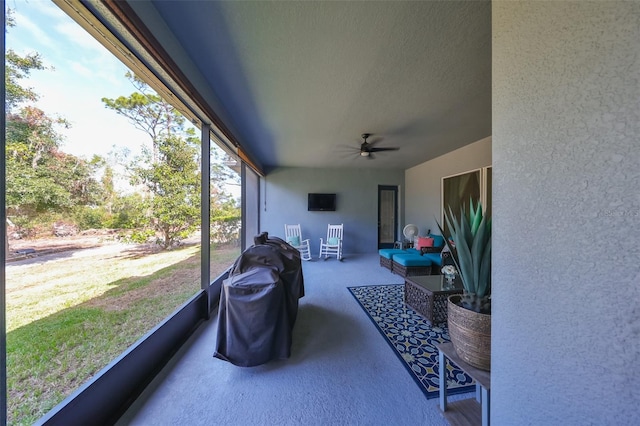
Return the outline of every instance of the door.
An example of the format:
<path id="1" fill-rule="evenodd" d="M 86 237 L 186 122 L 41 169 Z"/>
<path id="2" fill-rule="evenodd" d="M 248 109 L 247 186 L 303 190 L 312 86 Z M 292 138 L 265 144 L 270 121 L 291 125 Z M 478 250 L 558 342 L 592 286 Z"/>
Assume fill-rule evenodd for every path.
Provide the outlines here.
<path id="1" fill-rule="evenodd" d="M 392 248 L 398 239 L 398 219 L 397 215 L 398 209 L 398 186 L 393 186 L 378 185 L 378 248 Z"/>

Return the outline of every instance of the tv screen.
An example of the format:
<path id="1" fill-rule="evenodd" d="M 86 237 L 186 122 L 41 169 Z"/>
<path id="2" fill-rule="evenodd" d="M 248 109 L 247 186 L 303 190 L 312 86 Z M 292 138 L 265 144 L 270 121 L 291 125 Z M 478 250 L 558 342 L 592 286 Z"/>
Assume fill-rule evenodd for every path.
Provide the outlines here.
<path id="1" fill-rule="evenodd" d="M 336 194 L 308 193 L 308 211 L 336 211 Z"/>

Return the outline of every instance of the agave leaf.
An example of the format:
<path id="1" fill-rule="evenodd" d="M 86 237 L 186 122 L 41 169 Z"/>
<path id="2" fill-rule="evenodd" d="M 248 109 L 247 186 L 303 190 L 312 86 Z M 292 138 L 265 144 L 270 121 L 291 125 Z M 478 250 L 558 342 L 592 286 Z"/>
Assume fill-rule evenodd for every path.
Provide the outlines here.
<path id="1" fill-rule="evenodd" d="M 470 252 L 469 247 L 462 243 L 461 247 L 456 246 L 458 253 L 459 266 L 459 270 L 463 283 L 464 289 L 471 293 L 476 293 L 475 284 L 473 280 L 473 266 Z"/>
<path id="2" fill-rule="evenodd" d="M 459 270 L 466 290 L 471 293 L 476 293 L 475 282 L 473 276 L 473 260 L 471 251 L 471 247 L 473 240 L 470 227 L 465 215 L 464 215 L 463 211 L 460 217 L 457 221 L 454 220 L 455 225 L 457 225 L 457 232 L 458 239 L 453 241 L 457 244 L 456 245 L 460 266 Z"/>
<path id="3" fill-rule="evenodd" d="M 471 228 L 466 216 L 463 208 L 461 207 L 460 211 L 460 215 L 457 222 L 458 224 L 458 228 L 457 232 L 464 240 L 464 241 L 469 249 L 472 245 L 473 239 L 473 235 L 471 231 Z M 455 241 L 457 246 L 457 242 L 454 239 Z"/>
<path id="4" fill-rule="evenodd" d="M 471 209 L 470 210 L 471 232 L 475 236 L 477 232 L 483 218 L 481 204 L 479 201 L 475 209 L 474 210 L 473 200 L 471 197 L 470 201 L 470 205 Z"/>
<path id="5" fill-rule="evenodd" d="M 478 292 L 478 296 L 484 297 L 491 294 L 491 249 L 492 243 L 490 238 L 487 239 L 480 267 L 480 278 Z"/>
<path id="6" fill-rule="evenodd" d="M 473 224 L 475 221 L 476 211 L 474 206 L 473 199 L 474 198 L 470 197 L 470 201 L 469 218 L 470 223 Z"/>
<path id="7" fill-rule="evenodd" d="M 481 264 L 488 234 L 486 227 L 486 219 L 482 218 L 476 234 L 475 234 L 471 249 L 471 253 L 473 261 L 474 280 L 476 288 L 478 288 L 480 284 L 480 276 Z"/>

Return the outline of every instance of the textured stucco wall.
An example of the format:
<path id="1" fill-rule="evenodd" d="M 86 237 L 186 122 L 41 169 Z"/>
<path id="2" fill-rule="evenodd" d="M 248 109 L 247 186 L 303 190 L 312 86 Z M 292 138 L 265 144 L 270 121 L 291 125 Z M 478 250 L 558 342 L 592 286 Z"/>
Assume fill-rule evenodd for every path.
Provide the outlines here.
<path id="1" fill-rule="evenodd" d="M 429 228 L 433 232 L 438 233 L 437 222 L 441 220 L 441 178 L 491 165 L 491 136 L 476 142 L 406 170 L 405 175 L 406 188 L 405 213 L 405 224 L 412 223 L 418 225 L 421 234 L 425 234 Z"/>
<path id="2" fill-rule="evenodd" d="M 399 185 L 400 224 L 403 218 L 402 199 L 404 195 L 404 170 L 293 168 L 279 168 L 270 173 L 263 181 L 261 189 L 260 230 L 275 236 L 283 237 L 285 223 L 301 223 L 304 238 L 310 238 L 312 256 L 317 257 L 319 250 L 319 238 L 326 238 L 328 224 L 344 223 L 344 253 L 377 253 L 378 185 Z M 337 193 L 337 210 L 333 212 L 307 212 L 307 193 Z"/>
<path id="3" fill-rule="evenodd" d="M 494 2 L 492 15 L 493 35 L 493 222 L 492 422 L 497 425 L 623 425 L 640 424 L 640 202 L 640 2 Z"/>

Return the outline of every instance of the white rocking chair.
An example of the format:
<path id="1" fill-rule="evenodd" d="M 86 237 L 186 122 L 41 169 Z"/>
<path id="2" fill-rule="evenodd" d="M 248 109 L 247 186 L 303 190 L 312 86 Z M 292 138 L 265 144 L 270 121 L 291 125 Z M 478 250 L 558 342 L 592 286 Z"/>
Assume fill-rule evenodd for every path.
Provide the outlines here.
<path id="1" fill-rule="evenodd" d="M 285 240 L 293 247 L 297 249 L 300 253 L 302 260 L 311 260 L 310 246 L 309 239 L 302 239 L 301 227 L 300 224 L 291 225 L 285 224 Z"/>
<path id="2" fill-rule="evenodd" d="M 334 255 L 336 256 L 338 260 L 342 260 L 342 252 L 343 230 L 343 224 L 335 225 L 328 224 L 328 228 L 326 242 L 321 238 L 320 241 L 320 253 L 319 257 L 321 258 L 324 256 L 326 260 L 329 256 Z"/>

